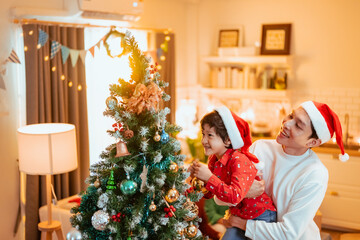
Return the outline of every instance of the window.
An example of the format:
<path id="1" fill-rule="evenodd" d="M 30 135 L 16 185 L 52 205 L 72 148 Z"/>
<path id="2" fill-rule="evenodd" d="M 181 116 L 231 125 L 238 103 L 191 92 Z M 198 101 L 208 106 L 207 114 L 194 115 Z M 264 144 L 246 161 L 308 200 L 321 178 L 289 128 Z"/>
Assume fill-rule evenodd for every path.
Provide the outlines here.
<path id="1" fill-rule="evenodd" d="M 96 48 L 94 58 L 89 52 L 86 57 L 85 66 L 87 86 L 88 121 L 89 134 L 90 164 L 91 165 L 101 160 L 99 156 L 106 147 L 116 142 L 116 139 L 108 135 L 106 131 L 112 128 L 112 124 L 115 124 L 114 119 L 103 116 L 103 113 L 106 108 L 105 100 L 110 94 L 108 85 L 116 83 L 120 77 L 126 80 L 130 79 L 131 71 L 129 66 L 128 55 L 118 58 L 112 58 L 108 56 L 104 47 L 101 42 L 100 50 Z M 108 28 L 85 28 L 85 49 L 88 49 L 98 42 L 109 30 Z M 148 48 L 147 43 L 147 32 L 139 30 L 131 30 L 131 33 L 137 41 L 139 46 L 142 51 L 147 51 Z"/>

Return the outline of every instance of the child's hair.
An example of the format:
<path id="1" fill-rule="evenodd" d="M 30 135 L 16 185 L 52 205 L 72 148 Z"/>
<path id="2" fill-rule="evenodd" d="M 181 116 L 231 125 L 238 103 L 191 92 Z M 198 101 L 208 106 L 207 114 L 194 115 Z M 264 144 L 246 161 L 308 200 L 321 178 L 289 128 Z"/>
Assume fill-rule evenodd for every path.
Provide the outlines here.
<path id="1" fill-rule="evenodd" d="M 202 131 L 203 129 L 205 124 L 207 124 L 211 127 L 210 128 L 214 127 L 215 129 L 215 133 L 219 136 L 220 136 L 224 143 L 225 143 L 225 141 L 230 139 L 228 135 L 227 130 L 221 117 L 217 111 L 214 111 L 207 114 L 202 118 L 200 122 Z M 231 149 L 232 147 L 231 143 L 227 148 Z"/>

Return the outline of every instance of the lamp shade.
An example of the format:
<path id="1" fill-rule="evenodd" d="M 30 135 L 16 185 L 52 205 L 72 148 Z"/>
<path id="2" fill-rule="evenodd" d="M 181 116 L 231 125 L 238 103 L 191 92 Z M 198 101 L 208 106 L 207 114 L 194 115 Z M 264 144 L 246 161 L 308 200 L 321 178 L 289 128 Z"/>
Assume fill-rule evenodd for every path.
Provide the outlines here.
<path id="1" fill-rule="evenodd" d="M 77 168 L 77 156 L 76 137 L 75 126 L 71 124 L 55 123 L 48 123 L 44 124 L 35 124 L 22 127 L 17 130 L 18 134 L 19 165 L 20 171 L 32 175 L 60 174 L 71 171 Z"/>

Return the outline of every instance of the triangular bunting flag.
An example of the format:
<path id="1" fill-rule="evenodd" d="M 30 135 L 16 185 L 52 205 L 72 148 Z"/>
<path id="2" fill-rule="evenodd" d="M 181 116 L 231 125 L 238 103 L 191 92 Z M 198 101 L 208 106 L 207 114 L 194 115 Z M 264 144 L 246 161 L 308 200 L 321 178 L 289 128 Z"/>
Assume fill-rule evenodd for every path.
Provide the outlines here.
<path id="1" fill-rule="evenodd" d="M 86 50 L 81 50 L 79 54 L 80 55 L 80 59 L 81 59 L 84 65 L 85 65 L 85 59 L 87 52 Z"/>
<path id="2" fill-rule="evenodd" d="M 10 61 L 14 63 L 19 63 L 20 65 L 20 61 L 19 58 L 14 50 L 12 50 L 10 55 L 7 59 L 7 61 Z"/>
<path id="3" fill-rule="evenodd" d="M 61 44 L 60 43 L 56 41 L 52 41 L 51 46 L 51 57 L 49 58 L 53 59 L 56 54 L 60 49 L 61 48 Z"/>
<path id="4" fill-rule="evenodd" d="M 38 44 L 41 44 L 39 45 L 44 46 L 46 43 L 48 39 L 49 35 L 45 32 L 43 30 L 39 29 Z"/>
<path id="5" fill-rule="evenodd" d="M 75 66 L 79 56 L 79 52 L 81 51 L 78 50 L 70 49 L 70 56 L 73 68 Z"/>
<path id="6" fill-rule="evenodd" d="M 94 57 L 95 46 L 92 46 L 89 50 L 92 56 Z"/>
<path id="7" fill-rule="evenodd" d="M 100 49 L 100 45 L 102 40 L 101 40 L 95 45 L 99 48 L 97 49 Z"/>
<path id="8" fill-rule="evenodd" d="M 6 90 L 5 83 L 2 75 L 0 75 L 0 89 L 2 89 Z"/>
<path id="9" fill-rule="evenodd" d="M 64 65 L 67 60 L 69 56 L 70 51 L 68 47 L 62 46 L 61 45 L 62 60 L 62 61 Z"/>

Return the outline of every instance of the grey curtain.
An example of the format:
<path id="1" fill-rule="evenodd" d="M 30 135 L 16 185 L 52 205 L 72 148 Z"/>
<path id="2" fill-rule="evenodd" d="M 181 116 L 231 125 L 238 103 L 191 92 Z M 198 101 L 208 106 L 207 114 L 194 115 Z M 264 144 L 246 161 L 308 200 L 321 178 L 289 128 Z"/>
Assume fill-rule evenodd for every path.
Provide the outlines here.
<path id="1" fill-rule="evenodd" d="M 176 99 L 176 92 L 175 69 L 175 37 L 173 33 L 165 35 L 164 33 L 156 33 L 156 49 L 160 49 L 161 44 L 165 42 L 165 37 L 168 36 L 170 37 L 170 41 L 168 41 L 168 52 L 162 51 L 162 53 L 165 57 L 165 61 L 161 61 L 158 56 L 156 60 L 162 67 L 159 72 L 162 79 L 169 83 L 169 87 L 165 88 L 165 92 L 171 96 L 171 100 L 167 102 L 164 102 L 164 107 L 167 107 L 171 109 L 171 113 L 167 117 L 167 121 L 174 124 L 175 122 Z"/>
<path id="2" fill-rule="evenodd" d="M 51 41 L 54 40 L 67 47 L 80 50 L 84 48 L 84 28 L 53 26 L 33 24 L 23 25 L 24 39 L 24 44 L 27 48 L 25 54 L 26 76 L 26 104 L 27 124 L 46 123 L 70 123 L 76 126 L 78 157 L 78 169 L 66 174 L 54 175 L 52 180 L 57 198 L 62 199 L 78 193 L 86 188 L 84 180 L 89 174 L 89 151 L 85 72 L 85 68 L 80 58 L 74 68 L 71 64 L 70 55 L 65 64 L 62 63 L 61 50 L 50 60 L 50 51 Z M 27 175 L 26 186 L 26 200 L 25 213 L 26 217 L 25 232 L 25 238 L 28 240 L 40 239 L 40 232 L 36 229 L 39 222 L 38 208 L 46 204 L 45 176 L 39 176 Z M 37 50 L 39 28 L 49 34 L 49 39 L 45 45 Z M 45 61 L 45 56 L 49 56 L 49 60 Z M 82 89 L 77 89 L 80 85 Z"/>

